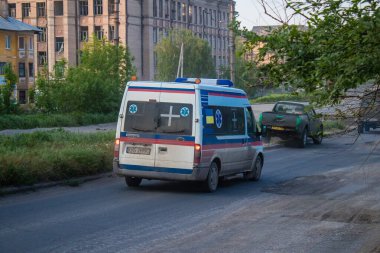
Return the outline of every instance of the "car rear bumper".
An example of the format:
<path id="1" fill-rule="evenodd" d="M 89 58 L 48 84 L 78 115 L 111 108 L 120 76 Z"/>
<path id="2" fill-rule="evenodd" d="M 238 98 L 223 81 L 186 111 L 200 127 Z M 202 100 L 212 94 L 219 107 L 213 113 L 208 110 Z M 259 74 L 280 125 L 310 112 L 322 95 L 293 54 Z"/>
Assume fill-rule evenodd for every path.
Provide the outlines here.
<path id="1" fill-rule="evenodd" d="M 267 135 L 271 137 L 279 137 L 283 139 L 289 139 L 300 138 L 300 133 L 298 133 L 295 129 L 293 130 L 288 129 L 284 130 L 279 130 L 267 129 Z"/>
<path id="2" fill-rule="evenodd" d="M 207 177 L 208 171 L 208 167 L 195 167 L 192 169 L 170 168 L 151 167 L 145 166 L 133 165 L 119 164 L 119 161 L 116 159 L 114 159 L 113 164 L 113 171 L 116 175 L 121 176 L 128 176 L 141 178 L 146 179 L 168 180 L 183 181 L 204 181 Z"/>

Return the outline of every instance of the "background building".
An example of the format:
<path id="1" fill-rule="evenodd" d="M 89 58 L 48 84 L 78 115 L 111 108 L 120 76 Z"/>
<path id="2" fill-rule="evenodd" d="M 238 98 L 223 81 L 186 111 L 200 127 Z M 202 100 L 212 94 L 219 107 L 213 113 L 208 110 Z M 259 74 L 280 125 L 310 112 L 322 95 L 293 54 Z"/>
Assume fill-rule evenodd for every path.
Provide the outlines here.
<path id="1" fill-rule="evenodd" d="M 4 70 L 6 65 L 10 64 L 18 77 L 18 83 L 15 84 L 15 97 L 18 101 L 18 103 L 23 104 L 28 103 L 28 90 L 33 87 L 35 79 L 35 49 L 34 51 L 35 43 L 35 35 L 33 34 L 40 32 L 37 28 L 21 22 L 8 16 L 7 2 L 3 0 L 0 0 L 0 85 L 4 84 Z"/>
<path id="2" fill-rule="evenodd" d="M 185 28 L 190 29 L 198 36 L 208 41 L 211 47 L 215 65 L 218 71 L 220 66 L 233 64 L 232 59 L 234 49 L 232 35 L 228 28 L 229 23 L 232 19 L 236 2 L 229 0 L 217 0 L 211 1 L 199 0 L 65 0 L 9 0 L 9 15 L 31 25 L 37 26 L 42 30 L 37 39 L 37 62 L 40 67 L 47 64 L 51 72 L 56 61 L 60 59 L 65 58 L 71 66 L 79 63 L 79 56 L 82 45 L 93 34 L 100 38 L 104 37 L 111 41 L 118 41 L 123 44 L 127 44 L 134 59 L 134 63 L 137 69 L 137 75 L 140 80 L 154 80 L 156 58 L 154 52 L 154 45 L 173 28 Z"/>

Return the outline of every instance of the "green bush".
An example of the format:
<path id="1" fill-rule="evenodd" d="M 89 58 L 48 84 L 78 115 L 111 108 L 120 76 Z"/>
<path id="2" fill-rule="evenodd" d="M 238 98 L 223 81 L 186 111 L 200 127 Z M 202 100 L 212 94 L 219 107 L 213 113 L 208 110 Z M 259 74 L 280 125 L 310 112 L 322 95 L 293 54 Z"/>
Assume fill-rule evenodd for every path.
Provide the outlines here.
<path id="1" fill-rule="evenodd" d="M 78 126 L 96 124 L 111 122 L 116 122 L 118 116 L 114 113 L 104 114 L 74 113 L 69 114 L 32 114 L 14 115 L 8 114 L 0 115 L 0 130 L 9 129 L 28 129 L 32 128 L 53 127 L 59 127 Z"/>
<path id="2" fill-rule="evenodd" d="M 308 101 L 310 100 L 309 97 L 303 94 L 272 94 L 265 96 L 254 99 L 251 100 L 251 103 L 265 103 L 283 101 L 300 101 L 298 102 L 304 101 Z"/>
<path id="3" fill-rule="evenodd" d="M 67 180 L 76 177 L 96 174 L 112 170 L 114 131 L 86 134 L 71 133 L 61 130 L 55 130 L 44 132 L 37 132 L 30 134 L 23 134 L 8 136 L 0 136 L 0 186 L 23 185 L 31 185 L 40 182 L 44 182 L 60 180 Z"/>

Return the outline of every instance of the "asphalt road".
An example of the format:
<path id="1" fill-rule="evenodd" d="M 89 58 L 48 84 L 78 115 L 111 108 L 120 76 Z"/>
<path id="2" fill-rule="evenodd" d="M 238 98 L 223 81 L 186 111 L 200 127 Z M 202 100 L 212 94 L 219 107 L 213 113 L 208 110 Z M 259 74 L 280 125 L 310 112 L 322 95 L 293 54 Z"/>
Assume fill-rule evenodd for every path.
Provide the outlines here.
<path id="1" fill-rule="evenodd" d="M 310 144 L 304 149 L 286 147 L 267 151 L 262 180 L 258 182 L 247 182 L 238 177 L 227 181 L 215 193 L 207 194 L 199 190 L 199 184 L 143 180 L 142 187 L 135 189 L 127 188 L 122 178 L 111 177 L 83 184 L 78 187 L 59 187 L 0 197 L 0 252 L 216 252 L 361 252 L 380 253 L 380 133 L 375 132 L 360 136 L 354 144 L 355 136 L 343 136 L 327 140 L 321 145 Z"/>

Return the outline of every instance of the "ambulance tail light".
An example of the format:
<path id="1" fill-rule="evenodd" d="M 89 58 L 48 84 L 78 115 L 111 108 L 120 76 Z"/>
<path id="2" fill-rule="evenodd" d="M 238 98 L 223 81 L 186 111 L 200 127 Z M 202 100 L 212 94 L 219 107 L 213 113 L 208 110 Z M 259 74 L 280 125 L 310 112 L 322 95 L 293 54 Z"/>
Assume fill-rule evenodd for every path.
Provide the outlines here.
<path id="1" fill-rule="evenodd" d="M 119 158 L 120 141 L 119 139 L 116 139 L 114 145 L 114 158 Z"/>
<path id="2" fill-rule="evenodd" d="M 200 164 L 201 158 L 201 145 L 199 144 L 195 144 L 194 147 L 194 165 L 196 166 Z"/>

